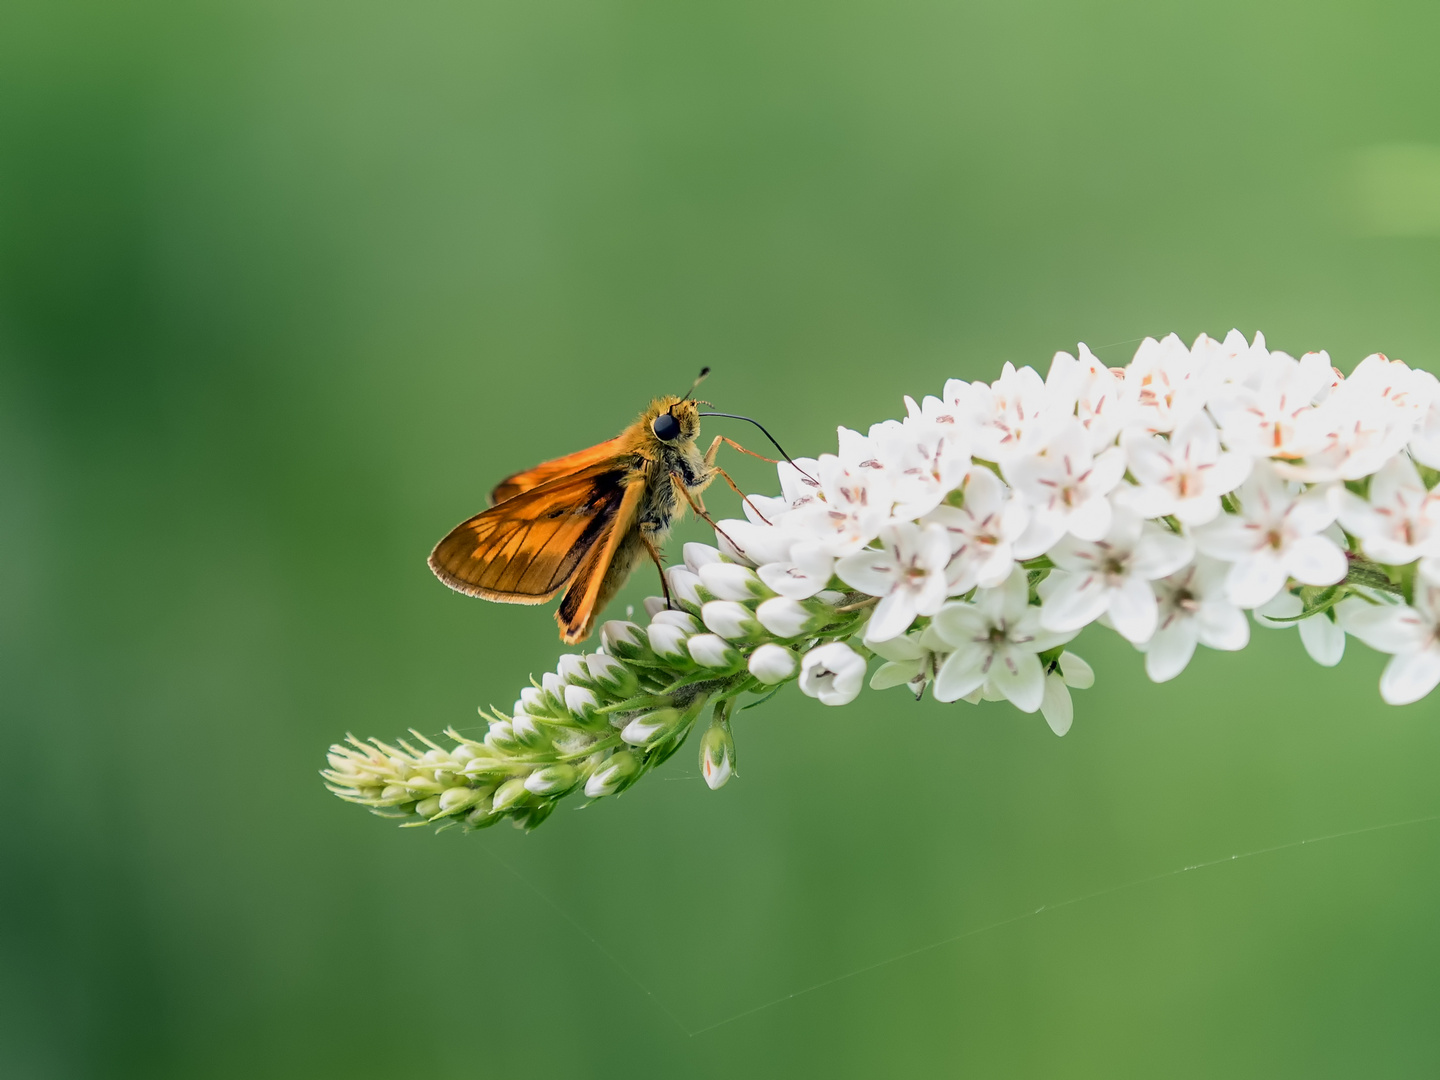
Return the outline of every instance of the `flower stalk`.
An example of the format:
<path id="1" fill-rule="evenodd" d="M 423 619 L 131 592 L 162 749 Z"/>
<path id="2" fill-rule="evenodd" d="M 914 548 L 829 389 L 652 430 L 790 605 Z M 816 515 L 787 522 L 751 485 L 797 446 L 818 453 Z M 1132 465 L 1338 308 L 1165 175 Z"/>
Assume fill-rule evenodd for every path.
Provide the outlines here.
<path id="1" fill-rule="evenodd" d="M 735 777 L 734 716 L 791 683 L 827 705 L 847 705 L 868 684 L 948 701 L 1005 700 L 1065 735 L 1074 719 L 1071 691 L 1092 685 L 1095 673 L 1067 645 L 1097 621 L 1137 647 L 1152 681 L 1178 678 L 1199 646 L 1232 652 L 1248 644 L 1251 623 L 1270 629 L 1298 628 L 1307 653 L 1324 666 L 1340 663 L 1348 636 L 1391 655 L 1379 691 L 1392 705 L 1417 701 L 1440 680 L 1440 380 L 1376 354 L 1344 377 L 1321 352 L 1295 359 L 1232 331 L 1224 340 L 1146 339 L 1126 369 L 1108 369 L 1085 348 L 1055 355 L 1047 375 L 1008 365 L 995 383 L 948 381 L 939 397 L 905 398 L 907 415 L 860 432 L 839 429 L 837 452 L 778 465 L 779 494 L 744 497 L 745 519 L 719 522 L 715 546 L 686 544 L 683 563 L 665 571 L 672 602 L 646 600 L 647 625 L 620 619 L 603 624 L 595 653 L 566 655 L 506 711 L 481 709 L 484 733 L 335 744 L 323 777 L 334 794 L 409 825 L 481 829 L 502 820 L 533 829 L 565 798 L 596 800 L 622 793 L 674 754 L 709 712 L 698 743 L 701 775 L 713 790 Z"/>

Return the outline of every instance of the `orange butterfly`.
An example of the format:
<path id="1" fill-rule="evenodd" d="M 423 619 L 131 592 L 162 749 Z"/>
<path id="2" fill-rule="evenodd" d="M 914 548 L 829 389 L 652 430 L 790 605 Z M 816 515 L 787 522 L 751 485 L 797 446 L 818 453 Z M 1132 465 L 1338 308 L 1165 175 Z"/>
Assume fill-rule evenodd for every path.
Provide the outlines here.
<path id="1" fill-rule="evenodd" d="M 699 402 L 686 397 L 657 397 L 635 422 L 613 439 L 507 477 L 491 491 L 491 507 L 454 528 L 432 551 L 428 564 L 440 581 L 462 593 L 504 603 L 540 604 L 567 590 L 555 616 L 563 643 L 574 644 L 587 638 L 598 615 L 646 553 L 661 571 L 662 589 L 668 594 L 658 545 L 688 506 L 712 525 L 700 495 L 718 474 L 739 491 L 714 460 L 722 441 L 752 453 L 720 435 L 703 455 L 696 444 L 701 416 L 732 416 L 724 413 L 699 413 Z"/>

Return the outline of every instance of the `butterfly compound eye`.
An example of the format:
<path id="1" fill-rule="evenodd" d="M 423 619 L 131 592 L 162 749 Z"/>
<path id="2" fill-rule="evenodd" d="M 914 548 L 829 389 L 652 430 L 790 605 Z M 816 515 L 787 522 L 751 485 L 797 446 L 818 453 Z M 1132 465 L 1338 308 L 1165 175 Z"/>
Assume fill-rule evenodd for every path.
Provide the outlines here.
<path id="1" fill-rule="evenodd" d="M 672 441 L 681 435 L 681 424 L 671 413 L 667 412 L 656 417 L 652 424 L 652 429 L 656 437 L 667 442 Z"/>

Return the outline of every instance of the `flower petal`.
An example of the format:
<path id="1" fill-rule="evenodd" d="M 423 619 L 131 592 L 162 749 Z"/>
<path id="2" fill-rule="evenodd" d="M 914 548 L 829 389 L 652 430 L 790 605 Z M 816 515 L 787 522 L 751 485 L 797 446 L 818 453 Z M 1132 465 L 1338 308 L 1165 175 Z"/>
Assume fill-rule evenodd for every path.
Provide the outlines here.
<path id="1" fill-rule="evenodd" d="M 1041 704 L 1041 712 L 1053 732 L 1058 736 L 1064 736 L 1073 724 L 1073 703 L 1065 682 L 1057 672 L 1044 676 L 1044 691 Z"/>
<path id="2" fill-rule="evenodd" d="M 1343 657 L 1346 633 L 1325 612 L 1299 621 L 1298 626 L 1300 638 L 1307 652 L 1316 663 L 1328 667 L 1336 666 Z"/>
<path id="3" fill-rule="evenodd" d="M 1158 683 L 1168 681 L 1179 675 L 1188 664 L 1194 653 L 1198 638 L 1198 631 L 1193 619 L 1180 619 L 1163 629 L 1156 632 L 1149 642 L 1145 655 L 1145 670 L 1150 679 Z"/>
<path id="4" fill-rule="evenodd" d="M 1380 682 L 1381 697 L 1389 704 L 1400 705 L 1412 703 L 1426 696 L 1440 681 L 1440 651 L 1433 647 L 1422 652 L 1394 656 L 1387 665 Z"/>
<path id="5" fill-rule="evenodd" d="M 1138 577 L 1130 577 L 1118 588 L 1110 589 L 1108 600 L 1108 613 L 1116 631 L 1133 643 L 1138 644 L 1148 641 L 1155 632 L 1158 615 L 1158 605 L 1152 588 L 1148 582 Z"/>
<path id="6" fill-rule="evenodd" d="M 1012 646 L 1003 646 L 996 650 L 995 659 L 988 674 L 990 682 L 997 688 L 1022 712 L 1033 713 L 1040 708 L 1044 694 L 1044 678 L 1042 666 L 1037 655 Z"/>

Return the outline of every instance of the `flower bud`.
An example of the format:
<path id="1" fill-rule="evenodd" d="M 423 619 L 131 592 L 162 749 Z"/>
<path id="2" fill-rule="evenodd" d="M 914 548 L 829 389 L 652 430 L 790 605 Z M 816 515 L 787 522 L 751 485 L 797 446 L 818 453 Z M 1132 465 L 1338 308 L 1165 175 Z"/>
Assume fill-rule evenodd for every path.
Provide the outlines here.
<path id="1" fill-rule="evenodd" d="M 535 749 L 544 745 L 548 741 L 546 733 L 534 717 L 522 712 L 517 712 L 511 719 L 511 729 L 514 739 L 523 747 L 530 749 Z"/>
<path id="2" fill-rule="evenodd" d="M 717 722 L 712 724 L 701 739 L 699 758 L 700 769 L 708 786 L 713 790 L 719 789 L 730 779 L 734 772 L 735 750 L 732 736 L 723 724 Z"/>
<path id="3" fill-rule="evenodd" d="M 560 763 L 536 770 L 527 777 L 524 784 L 526 790 L 538 795 L 552 795 L 566 792 L 575 785 L 577 779 L 576 770 L 569 764 Z"/>
<path id="4" fill-rule="evenodd" d="M 507 755 L 517 753 L 522 749 L 521 745 L 514 736 L 512 724 L 507 721 L 492 721 L 484 740 L 485 745 L 498 753 Z"/>
<path id="5" fill-rule="evenodd" d="M 791 651 L 777 644 L 767 643 L 757 647 L 751 655 L 748 666 L 752 675 L 761 682 L 767 684 L 781 683 L 794 675 L 797 665 L 796 658 Z"/>
<path id="6" fill-rule="evenodd" d="M 612 656 L 601 654 L 592 654 L 586 658 L 586 665 L 591 680 L 604 690 L 622 699 L 633 695 L 638 688 L 638 678 L 630 668 Z"/>
<path id="7" fill-rule="evenodd" d="M 653 621 L 648 628 L 648 635 L 650 646 L 656 655 L 669 659 L 688 660 L 688 655 L 684 646 L 688 635 L 685 629 L 667 622 Z"/>
<path id="8" fill-rule="evenodd" d="M 706 565 L 699 572 L 700 579 L 705 588 L 717 599 L 743 602 L 766 598 L 775 594 L 761 580 L 753 570 L 738 564 L 717 561 Z"/>
<path id="9" fill-rule="evenodd" d="M 488 792 L 465 817 L 465 825 L 471 829 L 483 828 L 492 825 L 500 819 L 500 815 L 494 813 L 492 807 Z"/>
<path id="10" fill-rule="evenodd" d="M 664 597 L 654 596 L 649 596 L 643 599 L 643 607 L 648 617 L 652 619 L 661 611 L 669 608 Z"/>
<path id="11" fill-rule="evenodd" d="M 671 708 L 661 708 L 635 717 L 625 727 L 621 733 L 622 740 L 630 745 L 645 746 L 655 742 L 674 731 L 679 725 L 682 715 L 678 710 Z"/>
<path id="12" fill-rule="evenodd" d="M 703 566 L 721 561 L 721 554 L 717 548 L 704 544 L 691 542 L 683 545 L 682 552 L 685 567 L 693 573 L 699 574 Z"/>
<path id="13" fill-rule="evenodd" d="M 565 681 L 557 672 L 546 672 L 541 678 L 542 688 L 545 693 L 551 695 L 558 701 L 564 701 Z"/>
<path id="14" fill-rule="evenodd" d="M 674 566 L 665 571 L 665 576 L 669 586 L 672 598 L 682 606 L 698 608 L 702 602 L 698 591 L 701 581 L 696 574 L 681 566 Z"/>
<path id="15" fill-rule="evenodd" d="M 564 654 L 559 659 L 557 666 L 557 671 L 560 677 L 567 683 L 577 683 L 584 684 L 588 682 L 590 677 L 587 671 L 587 658 L 577 654 Z"/>
<path id="16" fill-rule="evenodd" d="M 649 656 L 650 651 L 644 630 L 635 623 L 621 620 L 610 620 L 602 625 L 600 633 L 602 644 L 606 652 L 613 656 L 621 658 L 643 658 Z"/>
<path id="17" fill-rule="evenodd" d="M 717 600 L 706 603 L 702 609 L 702 617 L 707 628 L 727 640 L 742 640 L 761 636 L 764 631 L 753 612 L 747 606 L 735 601 Z"/>
<path id="18" fill-rule="evenodd" d="M 455 813 L 468 808 L 484 796 L 483 791 L 465 786 L 457 786 L 446 789 L 440 796 L 439 811 L 446 814 Z"/>
<path id="19" fill-rule="evenodd" d="M 500 813 L 510 808 L 527 794 L 526 783 L 526 778 L 514 777 L 503 784 L 495 791 L 492 800 L 492 809 L 494 813 Z"/>
<path id="20" fill-rule="evenodd" d="M 802 692 L 832 706 L 844 705 L 855 699 L 861 689 L 866 669 L 866 661 L 844 642 L 829 642 L 810 651 L 802 660 L 799 684 Z"/>
<path id="21" fill-rule="evenodd" d="M 657 613 L 652 620 L 652 624 L 657 623 L 679 627 L 688 635 L 698 633 L 701 627 L 695 617 L 688 613 L 673 609 L 666 609 Z"/>
<path id="22" fill-rule="evenodd" d="M 597 798 L 610 795 L 621 788 L 627 780 L 637 772 L 639 763 L 634 754 L 627 750 L 622 750 L 612 755 L 603 762 L 590 777 L 585 786 L 586 797 Z"/>
<path id="23" fill-rule="evenodd" d="M 785 597 L 775 597 L 761 603 L 756 609 L 755 617 L 768 632 L 780 638 L 794 638 L 813 633 L 826 625 L 831 620 L 823 614 L 825 607 L 812 601 L 800 601 Z"/>
<path id="24" fill-rule="evenodd" d="M 581 720 L 585 720 L 591 717 L 598 706 L 598 701 L 594 692 L 588 688 L 572 685 L 565 687 L 564 696 L 565 707 L 570 713 Z"/>
<path id="25" fill-rule="evenodd" d="M 432 796 L 417 803 L 413 812 L 420 816 L 428 819 L 433 817 L 440 811 L 440 800 L 439 796 Z"/>
<path id="26" fill-rule="evenodd" d="M 466 778 L 471 779 L 487 775 L 496 769 L 500 764 L 496 759 L 488 757 L 478 757 L 466 763 L 462 773 Z"/>
<path id="27" fill-rule="evenodd" d="M 704 667 L 725 670 L 739 667 L 742 661 L 741 654 L 716 634 L 699 634 L 688 639 L 687 645 L 691 658 L 698 664 Z"/>
<path id="28" fill-rule="evenodd" d="M 384 787 L 378 796 L 383 803 L 394 805 L 412 800 L 416 797 L 411 794 L 408 788 L 402 784 L 391 784 Z"/>

